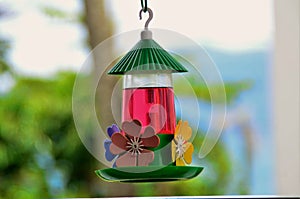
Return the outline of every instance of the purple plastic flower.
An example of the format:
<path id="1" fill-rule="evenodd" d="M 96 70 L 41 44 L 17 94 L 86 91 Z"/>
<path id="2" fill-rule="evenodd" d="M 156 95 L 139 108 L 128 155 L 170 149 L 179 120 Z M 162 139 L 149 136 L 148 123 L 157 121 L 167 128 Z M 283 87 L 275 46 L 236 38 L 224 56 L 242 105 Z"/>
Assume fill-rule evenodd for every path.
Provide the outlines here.
<path id="1" fill-rule="evenodd" d="M 112 143 L 112 141 L 108 139 L 105 139 L 104 143 L 105 153 L 105 158 L 109 161 L 110 161 L 114 160 L 116 156 L 117 156 L 119 155 L 112 154 L 110 150 L 110 146 Z M 111 136 L 115 133 L 121 132 L 120 131 L 120 130 L 116 124 L 113 124 L 113 125 L 107 128 L 107 133 L 110 138 L 111 138 Z M 114 162 L 113 167 L 115 167 L 115 163 Z"/>

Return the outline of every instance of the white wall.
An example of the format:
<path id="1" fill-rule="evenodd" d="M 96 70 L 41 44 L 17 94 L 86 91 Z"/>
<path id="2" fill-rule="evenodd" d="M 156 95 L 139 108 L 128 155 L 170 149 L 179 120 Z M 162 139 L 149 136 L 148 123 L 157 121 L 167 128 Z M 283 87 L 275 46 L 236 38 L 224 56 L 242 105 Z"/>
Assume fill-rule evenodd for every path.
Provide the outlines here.
<path id="1" fill-rule="evenodd" d="M 300 149 L 299 110 L 299 76 L 300 72 L 299 67 L 299 14 L 300 0 L 274 0 L 275 10 L 275 36 L 274 77 L 273 75 L 274 85 L 274 124 L 276 151 L 276 167 L 277 193 L 281 195 L 300 195 Z"/>

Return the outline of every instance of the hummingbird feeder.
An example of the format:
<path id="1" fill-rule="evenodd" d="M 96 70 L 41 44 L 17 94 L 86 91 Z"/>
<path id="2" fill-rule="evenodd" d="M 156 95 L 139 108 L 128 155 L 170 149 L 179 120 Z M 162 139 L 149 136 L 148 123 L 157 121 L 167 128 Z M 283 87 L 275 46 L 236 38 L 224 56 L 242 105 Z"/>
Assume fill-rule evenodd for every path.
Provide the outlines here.
<path id="1" fill-rule="evenodd" d="M 152 37 L 152 32 L 148 29 L 148 25 L 153 16 L 152 10 L 146 7 L 140 11 L 140 19 L 143 11 L 149 13 L 149 17 L 142 32 L 140 41 L 122 58 L 108 72 L 109 75 L 123 75 L 122 123 L 121 128 L 114 124 L 107 128 L 107 135 L 110 139 L 104 141 L 105 156 L 107 160 L 112 162 L 112 168 L 97 170 L 96 174 L 103 179 L 108 181 L 131 182 L 143 182 L 170 181 L 188 179 L 195 177 L 202 171 L 203 167 L 189 166 L 185 166 L 192 163 L 192 156 L 194 149 L 193 144 L 189 141 L 192 135 L 192 131 L 187 121 L 179 121 L 176 125 L 176 118 L 172 74 L 175 73 L 185 73 L 189 71 L 168 52 L 159 45 Z"/>

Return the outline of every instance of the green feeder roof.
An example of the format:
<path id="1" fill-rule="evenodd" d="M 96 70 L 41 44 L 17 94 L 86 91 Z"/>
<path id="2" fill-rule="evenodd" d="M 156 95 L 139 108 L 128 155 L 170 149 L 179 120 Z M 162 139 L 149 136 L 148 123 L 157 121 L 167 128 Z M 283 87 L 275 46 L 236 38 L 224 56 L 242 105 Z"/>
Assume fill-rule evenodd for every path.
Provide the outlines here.
<path id="1" fill-rule="evenodd" d="M 109 71 L 108 74 L 114 75 L 119 74 L 124 74 L 131 71 L 135 72 L 136 71 L 162 71 L 183 72 L 187 72 L 187 69 L 180 63 L 170 54 L 165 50 L 156 42 L 150 38 L 143 39 L 142 35 L 142 39 Z"/>

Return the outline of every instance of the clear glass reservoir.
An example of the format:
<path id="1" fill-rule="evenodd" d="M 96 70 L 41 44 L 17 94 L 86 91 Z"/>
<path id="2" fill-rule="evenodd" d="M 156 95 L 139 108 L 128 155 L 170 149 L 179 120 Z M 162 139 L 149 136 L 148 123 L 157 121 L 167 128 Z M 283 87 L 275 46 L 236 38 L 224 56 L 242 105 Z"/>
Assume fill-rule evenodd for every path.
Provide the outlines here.
<path id="1" fill-rule="evenodd" d="M 176 122 L 174 99 L 174 95 L 172 83 L 172 72 L 151 71 L 151 73 L 128 73 L 124 75 L 123 86 L 123 92 L 122 121 L 129 121 L 135 119 L 139 120 L 142 123 L 143 127 L 149 125 L 153 126 L 157 133 L 166 134 L 174 134 Z"/>

